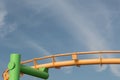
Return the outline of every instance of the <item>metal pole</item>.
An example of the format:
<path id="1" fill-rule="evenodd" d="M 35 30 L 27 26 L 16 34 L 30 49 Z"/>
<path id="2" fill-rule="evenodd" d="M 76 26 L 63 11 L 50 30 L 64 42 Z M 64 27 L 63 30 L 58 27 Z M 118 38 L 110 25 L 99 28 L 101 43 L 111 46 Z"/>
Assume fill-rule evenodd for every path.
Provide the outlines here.
<path id="1" fill-rule="evenodd" d="M 26 74 L 37 77 L 44 79 L 47 79 L 49 76 L 48 72 L 48 68 L 42 68 L 39 70 L 33 68 L 25 65 L 21 65 L 20 72 L 24 73 L 25 74 Z"/>
<path id="2" fill-rule="evenodd" d="M 11 54 L 10 59 L 10 61 L 8 65 L 8 68 L 10 72 L 9 75 L 9 80 L 19 80 L 20 76 L 20 61 L 21 55 L 19 54 Z"/>

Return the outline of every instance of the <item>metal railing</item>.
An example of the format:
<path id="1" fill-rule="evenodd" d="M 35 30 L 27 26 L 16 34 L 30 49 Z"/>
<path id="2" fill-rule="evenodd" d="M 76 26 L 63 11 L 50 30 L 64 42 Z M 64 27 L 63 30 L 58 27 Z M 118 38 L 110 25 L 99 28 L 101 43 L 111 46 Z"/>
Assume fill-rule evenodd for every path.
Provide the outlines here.
<path id="1" fill-rule="evenodd" d="M 120 64 L 120 58 L 102 58 L 102 54 L 120 54 L 120 51 L 93 51 L 89 52 L 75 52 L 71 53 L 59 54 L 52 55 L 39 58 L 34 58 L 29 60 L 23 61 L 20 63 L 23 64 L 31 63 L 32 61 L 33 65 L 32 67 L 35 68 L 45 67 L 48 68 L 58 68 L 68 66 L 78 66 L 83 65 L 100 64 L 100 65 L 105 64 Z M 89 54 L 98 54 L 99 56 L 99 58 L 91 59 L 87 59 L 81 60 L 83 59 L 78 59 L 78 55 L 86 55 Z M 56 58 L 58 57 L 62 57 L 64 56 L 71 56 L 71 60 L 63 61 L 57 61 Z M 9 70 L 7 69 L 3 72 L 3 76 L 4 80 L 8 80 L 9 78 L 9 73 L 8 75 Z M 51 59 L 51 62 L 50 63 L 38 64 L 38 61 L 42 60 L 46 60 L 44 59 Z"/>

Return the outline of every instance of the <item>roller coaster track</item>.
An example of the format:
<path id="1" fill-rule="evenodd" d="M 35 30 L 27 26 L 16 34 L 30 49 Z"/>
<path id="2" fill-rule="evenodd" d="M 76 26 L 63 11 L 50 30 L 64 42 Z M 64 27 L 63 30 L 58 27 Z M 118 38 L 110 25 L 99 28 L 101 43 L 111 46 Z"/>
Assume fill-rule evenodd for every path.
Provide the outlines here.
<path id="1" fill-rule="evenodd" d="M 77 52 L 62 54 L 57 54 L 43 57 L 39 58 L 34 58 L 29 60 L 23 61 L 22 60 L 21 64 L 25 64 L 30 63 L 32 62 L 34 65 L 30 67 L 36 68 L 36 69 L 41 67 L 52 68 L 58 68 L 68 66 L 75 66 L 86 65 L 90 65 L 101 64 L 99 65 L 106 64 L 120 64 L 120 58 L 104 58 L 103 59 L 102 54 L 120 54 L 120 51 L 93 51 L 89 52 Z M 78 55 L 86 55 L 88 54 L 98 54 L 99 56 L 98 58 L 84 59 L 78 59 Z M 56 57 L 63 57 L 65 56 L 71 56 L 71 60 L 62 61 L 58 61 L 57 62 Z M 8 75 L 9 70 L 7 68 L 3 73 L 3 75 L 2 75 L 4 79 L 4 80 L 8 80 L 9 78 L 9 73 Z M 51 59 L 51 62 L 50 63 L 38 64 L 38 61 L 42 60 L 46 60 L 44 59 Z"/>

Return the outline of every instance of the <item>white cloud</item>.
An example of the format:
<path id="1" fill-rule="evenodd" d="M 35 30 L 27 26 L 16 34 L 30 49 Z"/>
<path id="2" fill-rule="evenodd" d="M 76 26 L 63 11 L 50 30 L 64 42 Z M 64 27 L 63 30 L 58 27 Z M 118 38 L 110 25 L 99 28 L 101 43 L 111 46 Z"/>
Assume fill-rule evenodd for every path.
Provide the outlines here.
<path id="1" fill-rule="evenodd" d="M 6 11 L 2 2 L 1 0 L 0 3 L 0 30 L 4 27 L 5 23 L 4 21 L 6 14 L 7 16 L 7 11 Z"/>
<path id="2" fill-rule="evenodd" d="M 97 65 L 95 68 L 97 72 L 100 72 L 106 69 L 107 67 L 107 65 Z"/>
<path id="3" fill-rule="evenodd" d="M 27 43 L 28 45 L 40 53 L 44 54 L 45 55 L 51 55 L 48 51 L 33 41 L 28 40 Z"/>
<path id="4" fill-rule="evenodd" d="M 4 4 L 1 0 L 0 3 L 0 29 L 2 24 L 3 26 L 4 24 L 4 17 L 6 16 L 7 12 L 5 8 Z"/>
<path id="5" fill-rule="evenodd" d="M 39 13 L 44 10 L 45 10 L 50 7 L 50 6 L 52 3 L 52 1 L 46 0 L 33 0 L 35 1 L 31 0 L 23 0 L 24 4 L 25 2 L 27 6 L 32 9 Z"/>
<path id="6" fill-rule="evenodd" d="M 111 72 L 115 74 L 115 76 L 116 76 L 120 77 L 120 65 L 110 65 Z"/>
<path id="7" fill-rule="evenodd" d="M 95 20 L 92 19 L 92 17 L 91 18 L 87 17 L 86 16 L 90 14 L 90 11 L 89 11 L 85 13 L 83 12 L 84 13 L 78 12 L 80 11 L 76 9 L 73 5 L 69 5 L 68 3 L 62 0 L 58 1 L 55 1 L 57 7 L 59 12 L 63 14 L 61 15 L 64 16 L 64 20 L 68 21 L 69 25 L 71 25 L 73 26 L 65 27 L 68 32 L 70 32 L 73 36 L 74 38 L 78 40 L 78 42 L 82 40 L 82 44 L 83 42 L 84 44 L 88 49 L 89 50 L 101 50 L 110 49 L 112 48 L 108 45 L 110 44 L 105 35 L 102 35 L 101 31 L 107 29 L 105 30 L 109 31 L 109 32 L 105 34 L 109 34 L 107 36 L 111 34 L 112 32 L 111 20 L 110 19 L 111 15 L 109 11 L 102 3 L 98 2 L 96 2 L 96 6 L 97 4 L 98 6 L 99 7 L 93 6 L 96 7 L 95 12 L 97 18 L 98 15 L 102 15 L 102 17 L 106 17 L 103 19 L 105 19 L 105 23 L 107 23 L 103 26 L 101 25 L 102 28 L 97 28 L 96 25 Z M 119 70 L 120 68 L 117 66 L 111 66 L 110 69 L 112 72 L 113 73 L 118 76 Z M 97 71 L 101 71 L 106 69 L 107 67 L 108 66 L 103 66 L 103 68 L 97 70 Z M 107 57 L 110 57 L 115 55 L 107 55 Z M 93 15 L 95 14 L 91 15 L 92 16 L 95 16 Z M 91 13 L 93 13 L 92 11 Z"/>
<path id="8" fill-rule="evenodd" d="M 5 20 L 5 16 L 6 17 L 8 13 L 7 12 L 3 2 L 1 0 L 0 2 L 0 38 L 2 38 L 8 34 L 9 33 L 15 30 L 16 28 L 16 24 L 9 24 L 11 25 L 6 24 Z"/>
<path id="9" fill-rule="evenodd" d="M 88 49 L 89 50 L 98 50 L 109 49 L 108 45 L 107 44 L 106 39 L 102 36 L 101 36 L 99 32 L 100 32 L 95 26 L 95 25 L 94 21 L 93 21 L 89 19 L 87 19 L 86 14 L 83 14 L 81 13 L 72 6 L 68 4 L 63 1 L 56 1 L 57 5 L 60 5 L 58 6 L 60 11 L 63 11 L 61 12 L 66 18 L 65 17 L 66 21 L 70 22 L 68 23 L 72 25 L 71 27 L 66 27 L 66 30 L 70 30 L 69 31 L 73 36 L 73 37 L 79 41 L 80 41 L 82 37 L 83 41 L 82 43 L 84 43 L 84 44 Z M 102 70 L 103 70 L 107 67 L 106 66 L 101 69 Z"/>
<path id="10" fill-rule="evenodd" d="M 17 27 L 16 24 L 7 25 L 5 24 L 1 26 L 0 31 L 0 38 L 3 38 L 10 33 L 16 30 Z"/>
<path id="11" fill-rule="evenodd" d="M 38 54 L 41 53 L 45 55 L 45 56 L 49 55 L 53 55 L 44 48 L 33 41 L 28 40 L 26 43 L 31 47 L 37 51 L 38 51 Z M 73 66 L 69 66 L 71 67 L 63 67 L 62 70 L 64 73 L 69 74 L 73 71 L 72 70 Z M 62 61 L 60 59 L 56 59 L 58 61 Z"/>
<path id="12" fill-rule="evenodd" d="M 74 66 L 71 66 L 67 67 L 63 67 L 62 70 L 67 74 L 68 74 L 72 73 L 73 67 Z"/>

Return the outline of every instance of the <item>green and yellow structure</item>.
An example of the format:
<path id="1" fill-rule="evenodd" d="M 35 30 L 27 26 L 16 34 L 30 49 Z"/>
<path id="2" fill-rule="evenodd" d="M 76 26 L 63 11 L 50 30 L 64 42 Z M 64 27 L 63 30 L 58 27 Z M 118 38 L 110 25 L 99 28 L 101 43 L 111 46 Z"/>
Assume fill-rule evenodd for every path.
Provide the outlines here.
<path id="1" fill-rule="evenodd" d="M 21 73 L 33 76 L 44 79 L 47 79 L 49 76 L 48 72 L 48 68 L 45 68 L 43 67 L 39 69 L 35 69 L 29 66 L 28 66 L 21 64 L 20 65 L 21 55 L 19 54 L 11 54 L 10 59 L 10 61 L 8 65 L 9 75 L 9 80 L 19 80 L 20 76 L 20 72 Z"/>
<path id="2" fill-rule="evenodd" d="M 8 69 L 7 69 L 3 72 L 3 76 L 4 80 L 19 80 L 20 78 L 20 74 L 25 74 L 36 77 L 44 79 L 48 79 L 49 76 L 48 69 L 53 68 L 60 69 L 62 67 L 72 66 L 76 66 L 78 67 L 82 65 L 95 65 L 99 64 L 101 66 L 104 64 L 120 64 L 120 58 L 116 57 L 118 58 L 109 57 L 105 58 L 104 59 L 102 55 L 105 54 L 109 55 L 112 54 L 120 54 L 120 50 L 116 50 L 112 51 L 98 51 L 82 52 L 77 52 L 62 54 L 57 54 L 43 57 L 39 58 L 34 58 L 29 60 L 23 61 L 21 61 L 21 55 L 19 54 L 11 54 L 10 59 L 10 61 L 8 65 Z M 94 54 L 99 56 L 96 58 L 80 59 L 79 59 L 78 55 L 86 55 L 89 54 Z M 69 56 L 72 58 L 69 60 L 61 61 L 57 61 L 56 57 L 66 57 L 64 56 Z M 48 63 L 44 63 L 38 64 L 38 61 L 44 60 L 46 59 L 50 59 L 52 60 Z M 33 64 L 33 66 L 28 66 L 25 64 L 30 63 L 32 62 Z"/>

